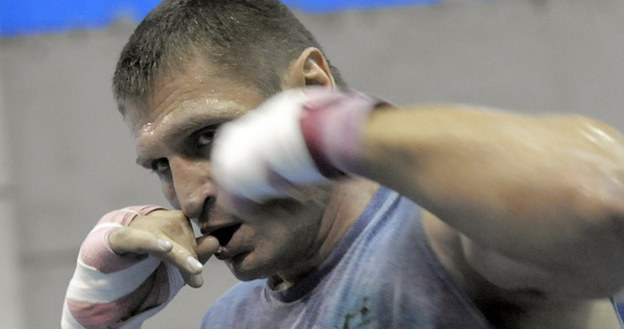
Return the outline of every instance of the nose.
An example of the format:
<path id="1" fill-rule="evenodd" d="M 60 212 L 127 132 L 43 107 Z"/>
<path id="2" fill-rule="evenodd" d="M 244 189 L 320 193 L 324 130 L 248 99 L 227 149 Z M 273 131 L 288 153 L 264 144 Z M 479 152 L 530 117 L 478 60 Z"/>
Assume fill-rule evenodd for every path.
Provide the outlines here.
<path id="1" fill-rule="evenodd" d="M 203 159 L 188 159 L 180 156 L 170 157 L 169 162 L 176 199 L 181 209 L 186 216 L 197 221 L 202 221 L 202 216 L 206 216 L 205 212 L 209 211 L 214 205 L 216 198 L 216 189 L 212 179 L 210 161 Z"/>

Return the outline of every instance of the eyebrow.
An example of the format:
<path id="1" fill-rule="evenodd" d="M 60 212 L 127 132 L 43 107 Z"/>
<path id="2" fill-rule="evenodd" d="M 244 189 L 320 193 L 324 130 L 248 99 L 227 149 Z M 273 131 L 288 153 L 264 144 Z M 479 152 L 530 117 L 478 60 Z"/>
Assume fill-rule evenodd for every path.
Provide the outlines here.
<path id="1" fill-rule="evenodd" d="M 177 136 L 188 133 L 190 130 L 191 134 L 200 129 L 212 128 L 216 129 L 220 126 L 226 122 L 230 121 L 233 119 L 221 120 L 215 120 L 214 118 L 210 120 L 206 120 L 201 118 L 198 118 L 191 121 L 175 127 L 165 133 L 167 138 L 171 136 Z"/>
<path id="2" fill-rule="evenodd" d="M 183 135 L 187 135 L 189 136 L 199 130 L 208 129 L 212 129 L 216 130 L 223 124 L 236 118 L 217 118 L 211 117 L 210 119 L 206 118 L 198 117 L 182 124 L 174 127 L 166 131 L 165 138 L 170 139 L 173 137 Z M 135 163 L 144 168 L 151 169 L 151 165 L 152 159 L 138 155 L 136 159 Z"/>

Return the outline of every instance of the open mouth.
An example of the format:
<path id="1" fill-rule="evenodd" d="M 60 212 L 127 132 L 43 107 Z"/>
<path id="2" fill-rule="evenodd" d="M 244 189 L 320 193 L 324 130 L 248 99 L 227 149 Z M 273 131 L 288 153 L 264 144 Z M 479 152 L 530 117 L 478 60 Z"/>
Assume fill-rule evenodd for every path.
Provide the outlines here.
<path id="1" fill-rule="evenodd" d="M 228 244 L 232 237 L 235 232 L 240 228 L 241 224 L 239 224 L 241 223 L 237 224 L 220 228 L 210 233 L 210 235 L 211 235 L 218 239 L 219 243 L 221 246 L 225 246 Z"/>

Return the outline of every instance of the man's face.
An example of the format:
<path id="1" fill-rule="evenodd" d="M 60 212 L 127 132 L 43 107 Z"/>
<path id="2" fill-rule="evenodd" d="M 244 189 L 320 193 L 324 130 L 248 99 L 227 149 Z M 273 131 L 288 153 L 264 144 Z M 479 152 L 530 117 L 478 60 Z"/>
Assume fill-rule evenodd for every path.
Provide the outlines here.
<path id="1" fill-rule="evenodd" d="M 321 221 L 324 206 L 317 203 L 302 203 L 289 199 L 272 200 L 262 205 L 256 205 L 254 211 L 246 215 L 235 216 L 220 206 L 218 192 L 211 173 L 210 150 L 215 132 L 219 125 L 241 116 L 259 105 L 265 98 L 258 89 L 224 78 L 215 71 L 212 65 L 193 62 L 183 69 L 158 78 L 150 96 L 145 100 L 128 103 L 125 118 L 134 135 L 138 154 L 137 163 L 155 172 L 161 181 L 164 194 L 173 207 L 180 209 L 200 227 L 203 234 L 211 234 L 218 238 L 224 250 L 217 256 L 224 260 L 239 279 L 245 280 L 302 270 L 314 261 L 325 229 Z"/>

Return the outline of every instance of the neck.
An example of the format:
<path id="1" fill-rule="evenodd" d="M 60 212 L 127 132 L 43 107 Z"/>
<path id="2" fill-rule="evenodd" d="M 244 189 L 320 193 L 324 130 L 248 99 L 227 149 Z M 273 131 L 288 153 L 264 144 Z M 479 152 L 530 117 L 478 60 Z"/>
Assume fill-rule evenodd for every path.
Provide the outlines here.
<path id="1" fill-rule="evenodd" d="M 317 245 L 319 247 L 313 249 L 304 264 L 296 269 L 287 273 L 278 273 L 277 283 L 282 290 L 293 285 L 324 262 L 351 227 L 357 220 L 379 187 L 378 184 L 368 180 L 357 178 L 352 178 L 344 181 L 336 182 L 332 190 L 330 199 L 321 218 L 321 225 Z"/>

